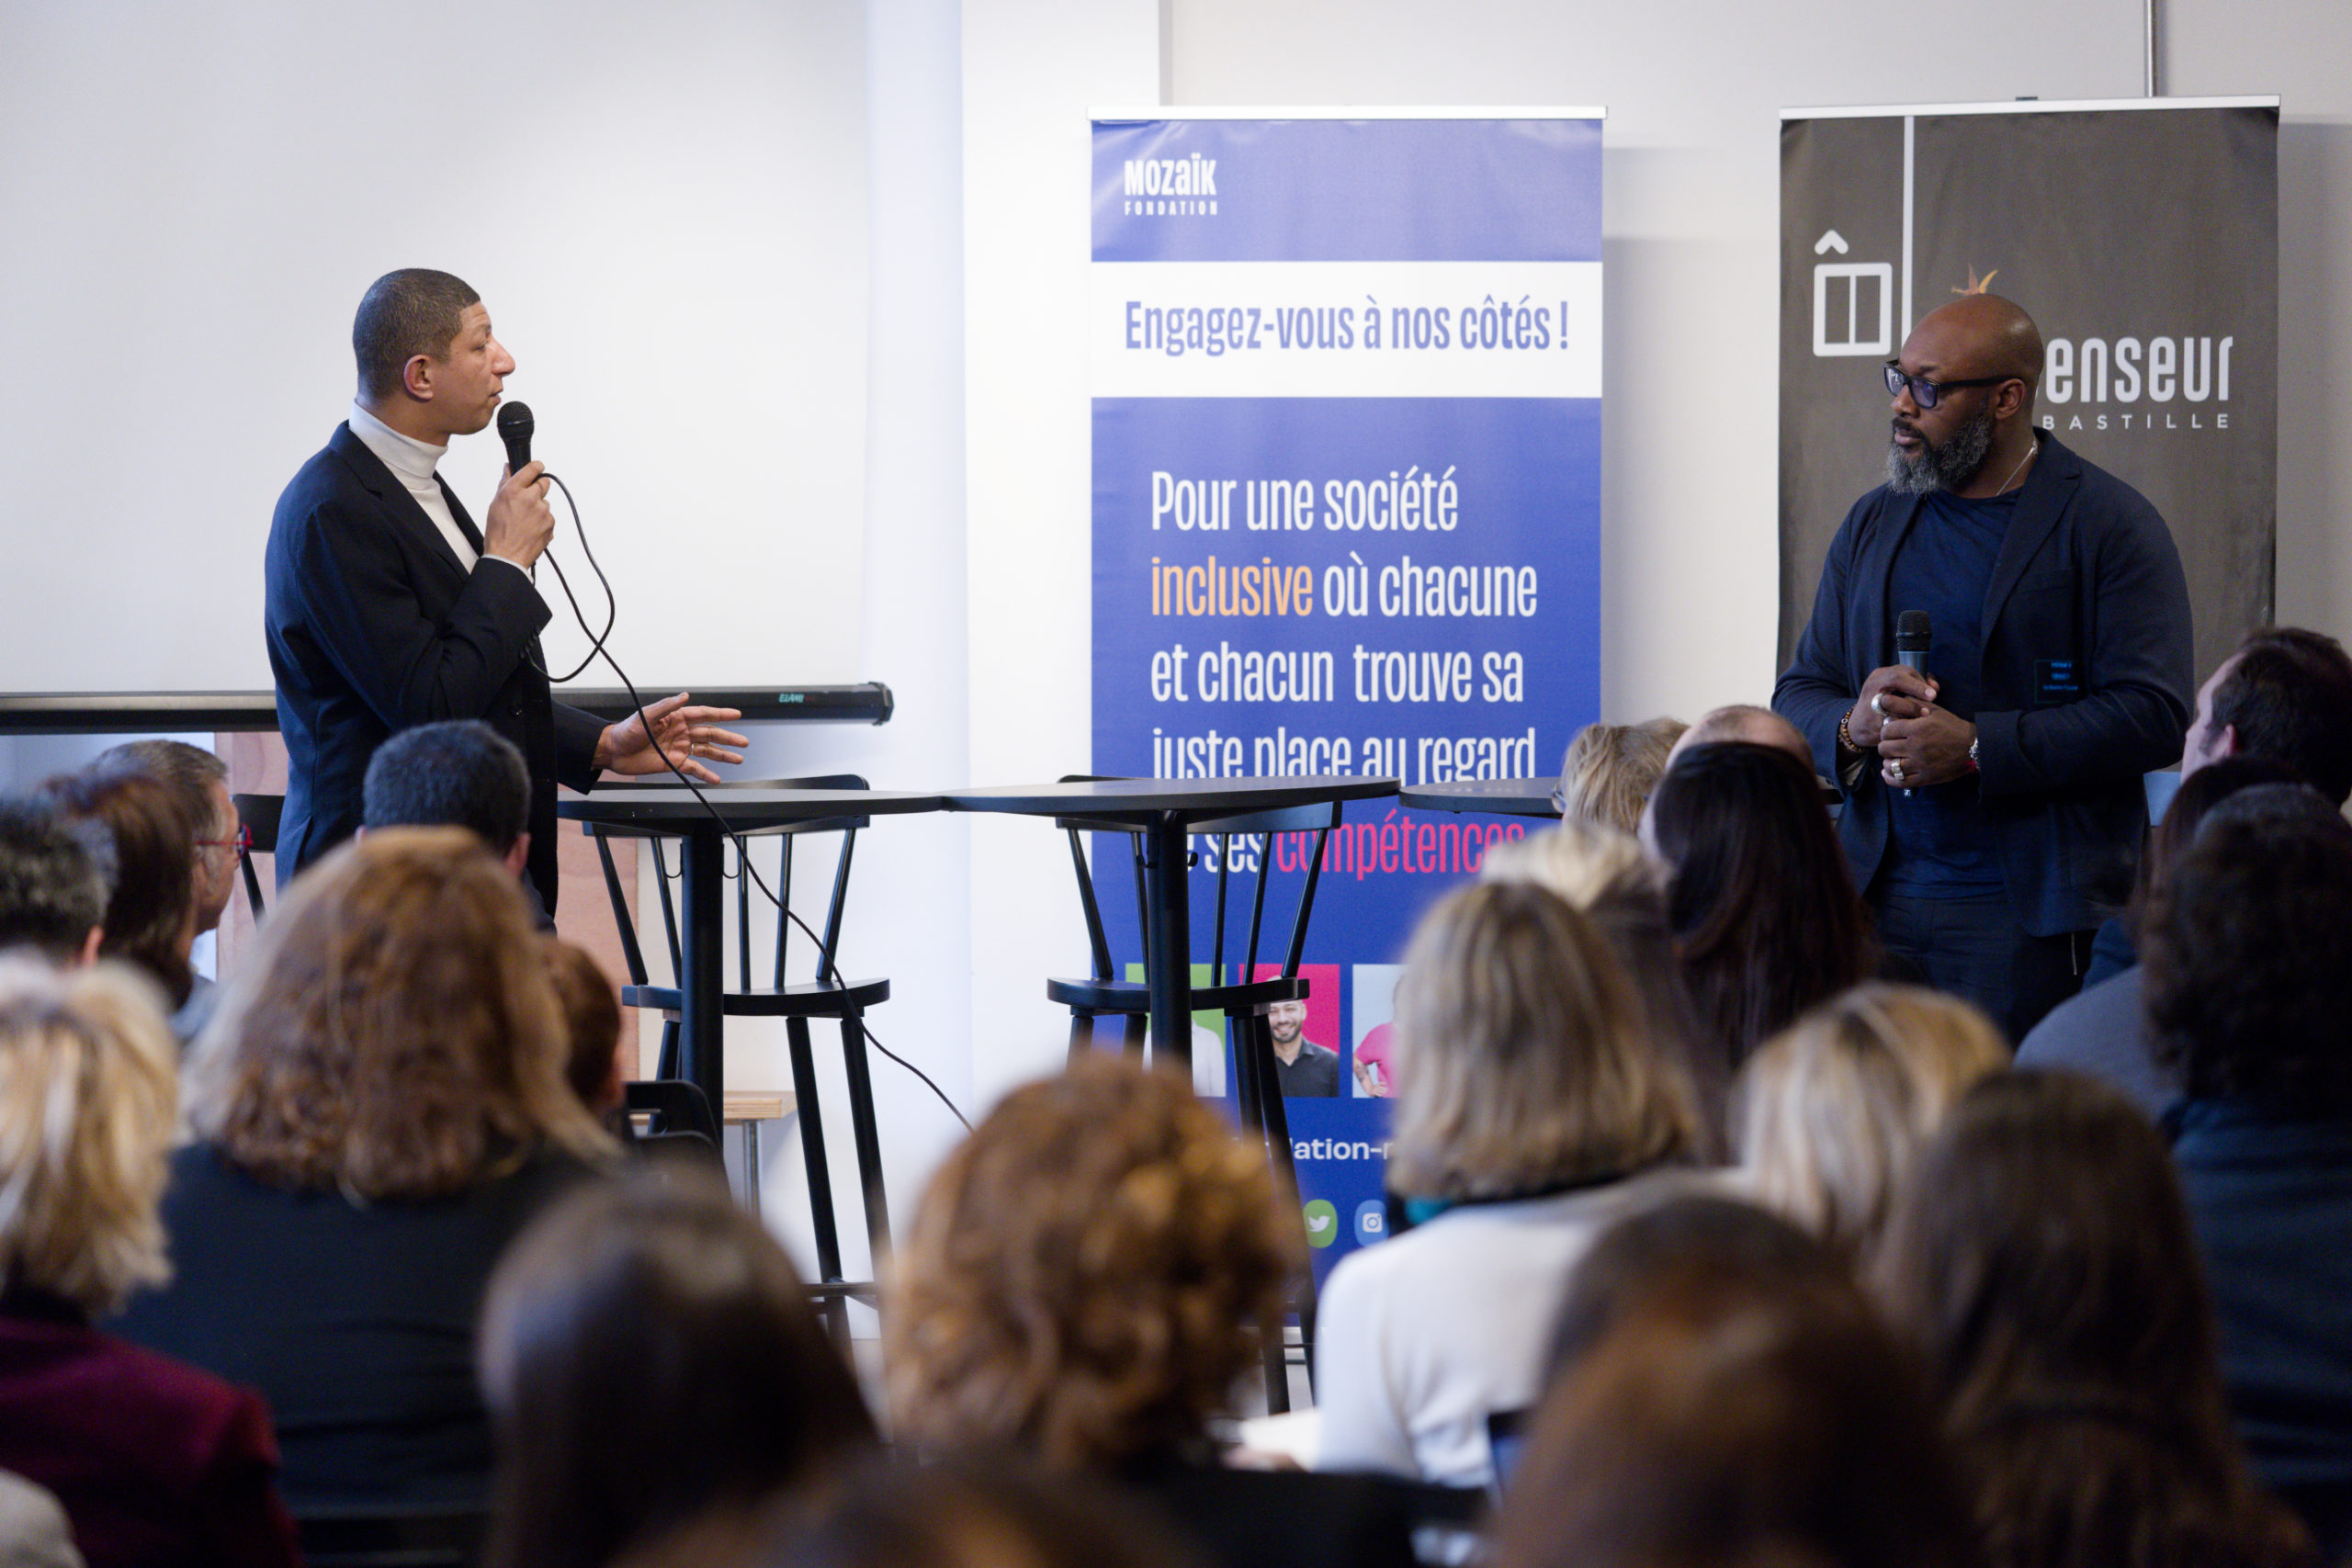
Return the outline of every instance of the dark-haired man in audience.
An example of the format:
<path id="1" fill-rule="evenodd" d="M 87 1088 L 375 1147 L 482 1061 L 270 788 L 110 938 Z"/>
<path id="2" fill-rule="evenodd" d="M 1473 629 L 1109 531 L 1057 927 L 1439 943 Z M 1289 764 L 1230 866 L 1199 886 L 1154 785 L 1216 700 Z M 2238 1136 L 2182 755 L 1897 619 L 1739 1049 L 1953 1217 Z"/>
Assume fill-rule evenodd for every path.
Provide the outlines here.
<path id="1" fill-rule="evenodd" d="M 495 337 L 479 294 L 450 274 L 413 267 L 379 277 L 361 300 L 352 333 L 360 385 L 348 419 L 292 479 L 278 501 L 266 549 L 265 627 L 290 772 L 276 859 L 281 883 L 351 835 L 360 823 L 363 775 L 375 749 L 397 730 L 444 718 L 482 718 L 525 755 L 531 781 L 529 876 L 548 909 L 556 901 L 555 792 L 559 781 L 584 790 L 605 768 L 641 775 L 678 767 L 707 783 L 718 780 L 699 758 L 737 762 L 741 738 L 712 726 L 734 711 L 688 706 L 683 693 L 613 726 L 554 701 L 536 636 L 550 617 L 530 574 L 554 532 L 541 463 L 505 476 L 480 530 L 435 470 L 449 440 L 489 425 L 514 361 Z"/>
<path id="2" fill-rule="evenodd" d="M 242 837 L 239 812 L 229 789 L 227 764 L 213 752 L 175 739 L 153 738 L 120 744 L 101 754 L 91 766 L 103 769 L 128 768 L 145 773 L 173 791 L 189 822 L 199 825 L 194 878 L 197 938 L 216 931 L 237 883 Z M 174 1032 L 182 1040 L 192 1039 L 208 1021 L 220 998 L 215 982 L 198 974 L 188 999 L 173 1019 Z"/>
<path id="3" fill-rule="evenodd" d="M 2224 1376 L 2239 1430 L 2258 1472 L 2312 1524 L 2325 1562 L 2342 1562 L 2352 1541 L 2352 1052 L 2346 1049 L 2346 1019 L 2352 1019 L 2352 827 L 2322 797 L 2300 786 L 2266 785 L 2240 792 L 2210 811 L 2192 846 L 2172 871 L 2143 932 L 2148 1011 L 2159 1051 L 2177 1070 L 2188 1095 L 2165 1118 L 2222 1327 Z"/>
<path id="4" fill-rule="evenodd" d="M 65 822 L 44 802 L 21 796 L 0 796 L 0 949 L 31 949 L 59 966 L 74 967 L 95 961 L 103 934 L 102 924 L 108 896 L 111 853 L 102 832 L 87 824 Z"/>
<path id="5" fill-rule="evenodd" d="M 527 825 L 531 804 L 531 781 L 521 751 L 489 726 L 478 720 L 455 720 L 420 726 L 399 733 L 378 749 L 368 768 L 363 787 L 363 830 L 400 827 L 460 826 L 472 831 L 522 882 L 542 929 L 553 929 L 527 874 L 531 837 Z"/>
<path id="6" fill-rule="evenodd" d="M 2043 350 L 2038 328 L 2015 303 L 1980 293 L 1925 316 L 1884 372 L 1893 401 L 1886 483 L 1857 502 L 1830 546 L 1809 623 L 1773 702 L 1806 736 L 1817 768 L 1848 788 L 1838 834 L 1887 947 L 1937 986 L 1979 1003 L 2018 1040 L 2080 983 L 2097 917 L 2090 896 L 2097 872 L 2135 852 L 2147 823 L 2143 774 L 2177 760 L 2188 716 L 2193 652 L 2186 581 L 2170 533 L 2147 500 L 2032 424 Z M 1924 671 L 1898 663 L 1893 639 L 1899 615 L 1926 612 L 1933 636 Z"/>

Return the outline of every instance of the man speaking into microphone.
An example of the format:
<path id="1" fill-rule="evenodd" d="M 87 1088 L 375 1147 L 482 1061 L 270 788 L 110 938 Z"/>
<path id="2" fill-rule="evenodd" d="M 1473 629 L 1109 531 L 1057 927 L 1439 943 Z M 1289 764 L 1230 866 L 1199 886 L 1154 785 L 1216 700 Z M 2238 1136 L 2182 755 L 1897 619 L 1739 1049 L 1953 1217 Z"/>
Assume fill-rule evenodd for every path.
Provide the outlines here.
<path id="1" fill-rule="evenodd" d="M 703 782 L 718 782 L 705 761 L 739 761 L 743 737 L 715 727 L 736 711 L 689 705 L 683 693 L 613 726 L 554 700 L 537 637 L 550 616 L 530 572 L 554 534 L 542 463 L 505 475 L 480 530 L 435 468 L 450 439 L 489 425 L 514 362 L 495 338 L 477 292 L 448 273 L 408 268 L 378 278 L 361 300 L 352 331 L 359 389 L 348 418 L 297 474 L 277 502 L 266 556 L 266 630 L 290 773 L 276 853 L 280 884 L 351 835 L 361 823 L 363 781 L 373 751 L 395 732 L 424 722 L 478 717 L 521 749 L 531 776 L 529 880 L 550 912 L 556 897 L 555 789 L 559 782 L 584 791 L 603 769 L 644 775 L 677 767 Z"/>
<path id="2" fill-rule="evenodd" d="M 1928 314 L 1883 371 L 1893 402 L 1885 483 L 1856 502 L 1829 547 L 1808 626 L 1775 691 L 1774 706 L 1804 732 L 1818 766 L 1846 787 L 1838 834 L 1888 949 L 1917 966 L 1930 984 L 1977 1002 L 2016 1040 L 2077 987 L 2098 914 L 2090 899 L 2100 876 L 2135 852 L 2146 825 L 2143 774 L 2180 758 L 2192 686 L 2191 618 L 2184 573 L 2167 525 L 2143 496 L 2032 425 L 2043 344 L 2034 322 L 2013 302 L 1976 293 Z M 1928 646 L 1897 656 L 1897 621 L 1908 617 L 1905 643 Z"/>

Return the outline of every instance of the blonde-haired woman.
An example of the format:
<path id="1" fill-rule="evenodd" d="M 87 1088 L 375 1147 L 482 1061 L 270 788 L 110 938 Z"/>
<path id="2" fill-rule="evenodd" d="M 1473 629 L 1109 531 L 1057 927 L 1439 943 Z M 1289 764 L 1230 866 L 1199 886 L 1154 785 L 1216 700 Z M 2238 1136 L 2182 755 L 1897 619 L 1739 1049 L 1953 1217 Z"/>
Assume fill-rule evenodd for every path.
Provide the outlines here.
<path id="1" fill-rule="evenodd" d="M 2006 1069 L 2011 1058 L 2003 1036 L 1988 1017 L 1965 1001 L 1922 987 L 1871 982 L 1856 987 L 1813 1010 L 1758 1051 L 1744 1071 L 1736 1091 L 1735 1124 L 1742 1173 L 1757 1198 L 1809 1228 L 1859 1263 L 1874 1254 L 1899 1181 L 1950 1110 L 1973 1083 Z"/>
<path id="2" fill-rule="evenodd" d="M 1584 915 L 1600 933 L 1641 997 L 1652 1043 L 1689 1076 L 1699 1114 L 1702 1134 L 1694 1151 L 1711 1163 L 1720 1161 L 1728 1146 L 1724 1120 L 1731 1071 L 1722 1051 L 1699 1048 L 1700 1036 L 1668 920 L 1664 874 L 1634 838 L 1614 829 L 1569 818 L 1555 829 L 1490 847 L 1481 866 L 1481 880 L 1529 883 L 1548 889 Z"/>
<path id="3" fill-rule="evenodd" d="M 1697 1135 L 1690 1089 L 1682 1072 L 1652 1043 L 1639 994 L 1591 922 L 1552 893 L 1532 885 L 1493 882 L 1461 890 L 1432 909 L 1414 936 L 1396 993 L 1397 1100 L 1386 1179 L 1410 1228 L 1340 1261 L 1324 1294 L 1317 1359 L 1323 1469 L 1386 1472 L 1463 1487 L 1491 1481 L 1487 1417 L 1532 1406 L 1542 1389 L 1550 1325 L 1568 1273 L 1594 1234 L 1663 1183 L 1636 1178 L 1685 1161 Z"/>
<path id="4" fill-rule="evenodd" d="M 93 1318 L 117 1310 L 134 1290 L 169 1277 L 158 1213 L 175 1110 L 177 1055 L 152 986 L 114 964 L 62 977 L 27 960 L 0 960 L 0 1255 L 6 1282 L 0 1295 L 0 1465 L 55 1492 L 68 1513 L 80 1550 L 92 1565 L 205 1562 L 286 1565 L 298 1561 L 292 1525 L 278 1496 L 268 1410 L 253 1392 L 93 1329 Z"/>
<path id="5" fill-rule="evenodd" d="M 289 889 L 189 1064 L 193 1143 L 175 1156 L 165 1214 L 178 1275 L 169 1291 L 141 1298 L 120 1323 L 126 1336 L 263 1390 L 276 1414 L 293 1506 L 481 1506 L 491 1469 L 490 1430 L 472 1377 L 473 1333 L 488 1276 L 505 1245 L 541 1208 L 592 1170 L 612 1145 L 564 1078 L 569 1044 L 531 919 L 516 881 L 464 829 L 400 829 L 373 833 L 323 860 Z"/>
<path id="6" fill-rule="evenodd" d="M 1677 718 L 1662 716 L 1636 725 L 1588 724 L 1573 738 L 1563 758 L 1555 799 L 1566 821 L 1589 823 L 1634 835 L 1645 803 L 1666 768 L 1675 744 L 1689 727 Z"/>

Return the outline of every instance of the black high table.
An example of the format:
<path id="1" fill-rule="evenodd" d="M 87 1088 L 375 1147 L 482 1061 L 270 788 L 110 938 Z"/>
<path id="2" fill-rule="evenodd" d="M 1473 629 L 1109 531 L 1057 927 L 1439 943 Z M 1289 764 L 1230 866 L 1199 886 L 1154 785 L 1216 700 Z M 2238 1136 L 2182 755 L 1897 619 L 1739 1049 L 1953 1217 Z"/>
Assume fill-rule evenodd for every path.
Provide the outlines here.
<path id="1" fill-rule="evenodd" d="M 680 933 L 680 1075 L 698 1085 L 714 1109 L 723 1104 L 724 886 L 723 845 L 729 836 L 805 821 L 933 812 L 945 805 L 940 795 L 878 791 L 794 789 L 704 785 L 702 800 L 684 787 L 622 788 L 558 801 L 559 817 L 585 823 L 620 826 L 683 840 Z"/>
<path id="2" fill-rule="evenodd" d="M 1522 778 L 1464 780 L 1408 787 L 1400 792 L 1402 803 L 1409 807 L 1558 819 L 1561 812 L 1554 800 L 1559 782 L 1557 776 Z"/>
<path id="3" fill-rule="evenodd" d="M 1122 779 L 963 789 L 945 791 L 945 806 L 952 810 L 1046 817 L 1064 819 L 1081 829 L 1140 833 L 1143 837 L 1149 930 L 1145 934 L 1145 967 L 1150 1002 L 1150 1038 L 1155 1060 L 1181 1065 L 1188 1075 L 1191 1062 L 1190 997 L 1191 959 L 1187 838 L 1193 824 L 1255 812 L 1396 795 L 1397 779 L 1323 775 L 1294 777 L 1184 779 Z"/>

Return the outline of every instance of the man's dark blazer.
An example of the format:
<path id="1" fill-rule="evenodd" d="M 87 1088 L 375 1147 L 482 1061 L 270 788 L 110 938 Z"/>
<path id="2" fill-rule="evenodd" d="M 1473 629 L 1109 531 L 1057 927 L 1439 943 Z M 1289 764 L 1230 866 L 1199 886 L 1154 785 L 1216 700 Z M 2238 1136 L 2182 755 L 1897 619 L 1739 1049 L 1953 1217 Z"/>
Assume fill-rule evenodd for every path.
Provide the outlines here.
<path id="1" fill-rule="evenodd" d="M 548 909 L 557 895 L 555 792 L 559 782 L 584 791 L 594 781 L 593 756 L 604 725 L 592 715 L 553 702 L 536 638 L 550 614 L 525 572 L 493 561 L 468 572 L 406 488 L 345 423 L 298 473 L 277 501 L 266 554 L 266 629 L 290 776 L 276 853 L 279 884 L 352 835 L 361 823 L 364 773 L 377 748 L 397 731 L 427 722 L 479 717 L 521 749 L 531 776 L 529 875 Z M 459 527 L 479 552 L 481 535 L 445 481 L 442 489 Z"/>
<path id="2" fill-rule="evenodd" d="M 2097 926 L 2093 887 L 2116 859 L 2135 853 L 2147 822 L 2143 774 L 2179 760 L 2191 708 L 2193 649 L 2186 579 L 2170 533 L 2154 507 L 2131 487 L 2070 451 L 2052 434 L 2039 431 L 2040 455 L 2027 476 L 1987 586 L 1980 684 L 1983 710 L 1972 715 L 1980 739 L 1980 791 L 2012 905 L 2026 931 L 2043 936 Z M 1920 500 L 1879 487 L 1856 502 L 1828 549 L 1811 620 L 1775 690 L 1773 705 L 1803 731 L 1825 776 L 1838 777 L 1838 728 L 1871 670 L 1895 663 L 1888 586 L 1896 553 L 1920 510 Z M 1886 789 L 1875 767 L 1865 767 L 1838 825 L 1858 887 L 1867 890 L 1883 860 L 1890 830 Z"/>

